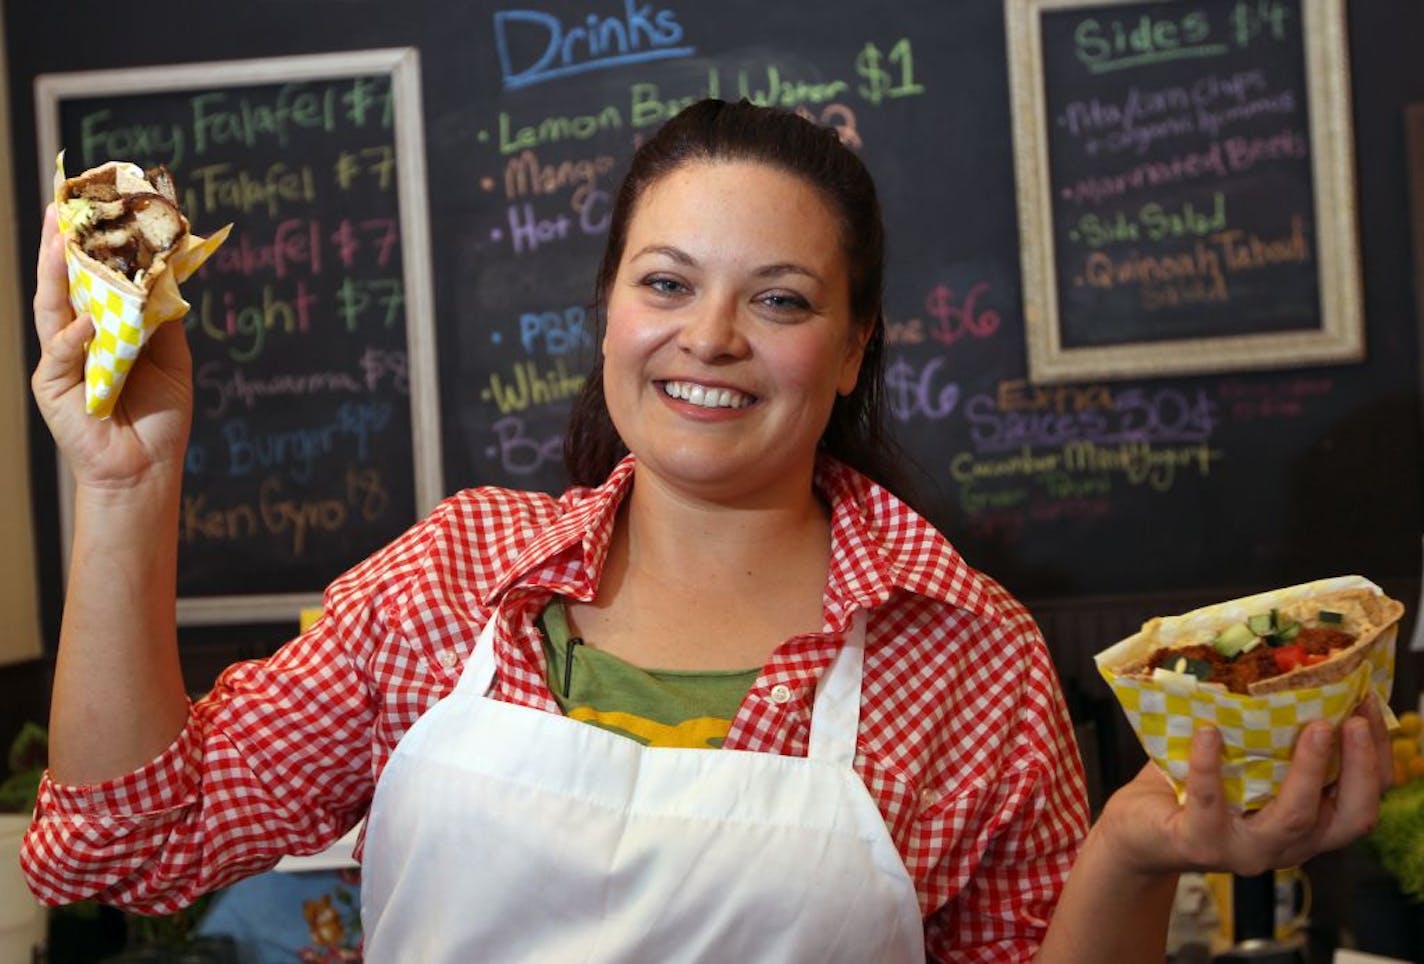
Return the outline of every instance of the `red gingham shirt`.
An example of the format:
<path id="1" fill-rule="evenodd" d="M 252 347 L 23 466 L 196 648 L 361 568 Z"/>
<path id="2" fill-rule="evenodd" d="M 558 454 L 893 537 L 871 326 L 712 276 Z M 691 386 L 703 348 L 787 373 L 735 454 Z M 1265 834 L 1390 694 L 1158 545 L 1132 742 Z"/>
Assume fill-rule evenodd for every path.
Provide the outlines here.
<path id="1" fill-rule="evenodd" d="M 288 854 L 320 851 L 362 818 L 389 754 L 419 716 L 451 691 L 484 623 L 494 616 L 498 698 L 556 713 L 535 618 L 554 592 L 586 601 L 594 597 L 620 503 L 633 480 L 630 457 L 600 487 L 572 489 L 562 497 L 492 488 L 466 490 L 446 500 L 423 522 L 332 584 L 317 625 L 266 660 L 239 663 L 222 673 L 211 692 L 193 705 L 186 728 L 164 754 L 131 775 L 93 786 L 63 786 L 45 779 L 20 861 L 38 897 L 53 904 L 91 897 L 123 907 L 164 914 Z M 1076 745 L 1048 652 L 1028 612 L 999 585 L 969 567 L 937 531 L 883 489 L 833 459 L 819 461 L 816 485 L 832 507 L 832 552 L 822 632 L 792 637 L 773 653 L 732 722 L 724 747 L 804 757 L 815 688 L 858 608 L 869 610 L 857 770 L 876 801 L 918 891 L 931 958 L 999 962 L 1032 957 L 1087 827 L 1088 810 Z M 777 703 L 771 693 L 788 686 L 793 698 Z"/>

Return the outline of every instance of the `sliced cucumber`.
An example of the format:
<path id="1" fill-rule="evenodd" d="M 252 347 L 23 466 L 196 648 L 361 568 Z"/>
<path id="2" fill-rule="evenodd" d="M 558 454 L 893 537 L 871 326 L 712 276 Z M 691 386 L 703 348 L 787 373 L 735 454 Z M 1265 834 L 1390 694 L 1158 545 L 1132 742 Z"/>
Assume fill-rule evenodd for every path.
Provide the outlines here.
<path id="1" fill-rule="evenodd" d="M 1213 646 L 1221 654 L 1231 658 L 1259 640 L 1257 634 L 1246 624 L 1236 623 L 1219 632 L 1213 640 Z"/>
<path id="2" fill-rule="evenodd" d="M 1249 629 L 1271 647 L 1278 647 L 1293 640 L 1299 632 L 1299 624 L 1281 613 L 1278 609 L 1273 609 L 1267 614 L 1258 614 L 1248 617 L 1246 624 Z"/>
<path id="3" fill-rule="evenodd" d="M 1247 627 L 1257 636 L 1266 636 L 1271 635 L 1274 629 L 1272 616 L 1268 614 L 1257 614 L 1249 617 L 1246 622 Z"/>

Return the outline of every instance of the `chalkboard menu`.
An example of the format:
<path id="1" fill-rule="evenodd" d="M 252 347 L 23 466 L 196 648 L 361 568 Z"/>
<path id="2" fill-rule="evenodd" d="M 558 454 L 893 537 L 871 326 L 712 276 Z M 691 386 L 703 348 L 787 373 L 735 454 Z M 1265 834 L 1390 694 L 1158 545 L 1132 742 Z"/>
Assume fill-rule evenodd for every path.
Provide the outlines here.
<path id="1" fill-rule="evenodd" d="M 1339 7 L 1315 0 L 1205 0 L 1189 4 L 1023 0 L 1011 5 L 1021 215 L 1027 231 L 1023 250 L 1032 375 L 1039 381 L 1285 366 L 1359 359 L 1363 352 L 1347 98 L 1330 80 L 1343 70 Z"/>
<path id="2" fill-rule="evenodd" d="M 902 123 L 914 124 L 915 109 L 927 101 L 919 59 L 924 45 L 909 34 L 910 15 L 893 26 L 842 23 L 783 14 L 801 33 L 796 46 L 764 47 L 757 38 L 790 34 L 728 31 L 731 22 L 700 8 L 630 6 L 595 14 L 562 3 L 535 10 L 495 9 L 472 37 L 472 59 L 498 67 L 498 74 L 445 119 L 462 174 L 452 179 L 447 229 L 460 238 L 454 262 L 445 264 L 457 317 L 480 320 L 455 330 L 460 368 L 448 381 L 447 449 L 461 452 L 470 479 L 494 479 L 504 484 L 558 490 L 562 484 L 561 439 L 570 406 L 594 355 L 596 326 L 589 299 L 618 181 L 636 144 L 683 107 L 706 96 L 785 107 L 838 130 L 846 144 L 893 165 Z"/>
<path id="3" fill-rule="evenodd" d="M 893 430 L 906 448 L 922 506 L 971 562 L 1028 596 L 1149 591 L 1159 587 L 1280 584 L 1327 570 L 1406 571 L 1418 546 L 1390 524 L 1339 510 L 1377 498 L 1412 504 L 1406 477 L 1357 471 L 1374 460 L 1389 406 L 1375 405 L 1367 372 L 1347 366 L 1271 373 L 1250 371 L 1165 379 L 1156 371 L 1046 383 L 1028 371 L 1026 303 L 1033 300 L 1020 278 L 1020 249 L 1053 242 L 1051 228 L 1030 236 L 1015 219 L 1015 145 L 1008 126 L 1010 44 L 1004 6 L 908 0 L 897 5 L 844 6 L 828 17 L 773 5 L 492 4 L 461 8 L 462 69 L 429 89 L 432 168 L 442 171 L 442 204 L 432 213 L 442 329 L 443 420 L 449 488 L 488 483 L 558 492 L 565 486 L 559 450 L 570 402 L 588 368 L 597 332 L 589 301 L 613 192 L 636 144 L 681 107 L 705 95 L 782 106 L 836 128 L 877 177 L 889 233 L 887 391 Z M 1194 204 L 1208 218 L 1214 193 L 1227 193 L 1227 222 L 1266 236 L 1274 211 L 1310 219 L 1311 270 L 1328 260 L 1316 221 L 1326 217 L 1294 134 L 1291 152 L 1246 173 L 1269 180 L 1223 181 Z M 1269 97 L 1302 90 L 1300 6 L 1289 6 L 1281 40 L 1260 38 L 1223 68 L 1227 77 L 1264 70 Z M 1258 141 L 1265 117 L 1247 111 L 1219 117 L 1219 135 Z M 1278 125 L 1307 141 L 1310 166 L 1322 156 L 1317 119 L 1298 112 Z M 1132 84 L 1127 70 L 1103 74 L 1055 103 L 1107 98 L 1107 83 Z M 1292 273 L 1302 305 L 1332 302 L 1324 282 Z M 1206 3 L 1142 5 L 1157 17 L 1227 6 Z M 1059 45 L 1086 13 L 1048 13 Z M 1248 324 L 1262 325 L 1267 309 L 1255 294 Z M 1134 194 L 1135 204 L 1168 199 L 1160 189 Z M 1100 214 L 1120 198 L 1083 202 Z M 1274 200 L 1277 184 L 1294 189 L 1290 202 Z M 1137 23 L 1136 7 L 1110 14 Z M 1056 45 L 1044 57 L 1072 58 Z M 1186 82 L 1174 72 L 1160 86 Z"/>
<path id="4" fill-rule="evenodd" d="M 113 159 L 168 168 L 178 184 L 181 205 L 199 235 L 233 222 L 230 239 L 182 289 L 192 307 L 184 322 L 194 357 L 195 413 L 185 468 L 179 535 L 179 621 L 292 620 L 300 606 L 313 604 L 328 581 L 398 535 L 439 497 L 440 475 L 433 414 L 435 397 L 420 119 L 416 62 L 410 51 L 381 51 L 339 56 L 50 76 L 38 83 L 39 117 L 49 122 L 40 155 L 62 148 L 70 175 Z"/>
<path id="5" fill-rule="evenodd" d="M 876 177 L 888 231 L 886 385 L 893 431 L 904 446 L 922 508 L 968 560 L 1031 601 L 1200 589 L 1251 590 L 1352 570 L 1380 580 L 1417 572 L 1419 545 L 1418 359 L 1412 325 L 1391 314 L 1408 242 L 1379 135 L 1360 145 L 1375 162 L 1374 223 L 1365 223 L 1374 306 L 1365 361 L 1306 365 L 1312 349 L 1220 352 L 1224 339 L 1328 337 L 1354 273 L 1330 218 L 1352 218 L 1355 200 L 1334 188 L 1352 145 L 1337 0 L 1251 0 L 1250 44 L 1236 49 L 1231 1 L 1046 6 L 1026 0 L 901 0 L 893 4 L 631 3 L 614 0 L 430 0 L 421 18 L 375 0 L 348 0 L 338 22 L 327 4 L 281 4 L 249 31 L 206 31 L 198 47 L 210 59 L 395 43 L 419 47 L 424 144 L 410 160 L 398 142 L 404 102 L 396 97 L 397 181 L 423 160 L 431 183 L 429 266 L 438 357 L 439 441 L 413 447 L 443 459 L 440 494 L 484 484 L 559 492 L 566 486 L 559 453 L 570 401 L 587 372 L 598 334 L 590 300 L 613 194 L 635 146 L 684 104 L 709 95 L 781 106 L 835 127 Z M 1136 370 L 1114 355 L 1095 373 L 1043 375 L 1030 361 L 1043 315 L 1092 252 L 1121 258 L 1127 242 L 1069 237 L 1081 217 L 1138 223 L 1143 208 L 1215 219 L 1219 192 L 1230 229 L 1282 240 L 1299 213 L 1315 271 L 1278 278 L 1282 303 L 1319 304 L 1299 329 L 1177 338 L 1199 324 L 1274 325 L 1250 271 L 1225 277 L 1251 314 L 1237 317 L 1214 303 L 1123 312 L 1110 336 L 1132 344 L 1093 344 L 1086 307 L 1074 307 L 1070 353 L 1154 350 L 1197 358 L 1196 341 L 1229 358 L 1209 370 L 1170 374 L 1172 359 Z M 1220 73 L 1223 98 L 1230 78 L 1258 71 L 1265 85 L 1238 110 L 1218 109 L 1219 140 L 1241 137 L 1263 154 L 1242 179 L 1212 173 L 1108 196 L 1120 169 L 1106 150 L 1092 155 L 1047 113 L 1107 108 Z M 1228 48 L 1217 71 L 1208 56 L 1124 67 L 1073 79 L 1079 30 L 1091 50 L 1186 35 L 1199 11 Z M 311 167 L 318 192 L 331 192 L 339 152 L 388 142 L 345 125 L 269 156 L 227 145 L 223 160 L 264 179 L 271 163 Z M 11 54 L 18 85 L 35 75 L 94 66 L 94 51 L 17 43 Z M 175 46 L 136 29 L 105 54 L 113 67 L 160 62 Z M 1040 65 L 1034 146 L 1016 134 L 1022 65 Z M 1041 221 L 1021 219 L 1017 166 L 1030 146 L 1042 190 Z M 69 124 L 98 109 L 139 106 L 141 95 L 102 85 L 64 96 L 84 103 Z M 233 587 L 293 564 L 275 541 L 259 558 L 232 566 Z M 314 331 L 344 332 L 339 294 L 328 292 L 310 311 Z M 1355 106 L 1374 133 L 1398 129 L 1386 103 L 1361 93 Z M 389 215 L 333 202 L 320 214 L 327 239 L 343 220 Z M 342 486 L 347 460 L 314 462 L 312 485 Z M 239 83 L 196 79 L 173 102 L 224 89 L 240 105 Z M 197 212 L 200 231 L 233 219 L 236 252 L 248 213 Z M 247 86 L 324 90 L 327 79 L 251 78 Z M 70 14 L 41 4 L 25 18 L 56 35 Z M 253 246 L 285 221 L 254 204 Z M 1138 338 L 1149 314 L 1180 326 L 1171 339 Z M 238 278 L 213 268 L 209 317 Z M 224 349 L 201 332 L 202 287 L 193 288 L 195 347 Z M 230 506 L 236 480 L 216 477 L 207 506 Z M 1036 280 L 1023 255 L 1064 253 Z M 260 307 L 273 269 L 236 301 Z M 66 136 L 71 171 L 79 169 L 83 129 Z M 1388 17 L 1356 3 L 1351 14 L 1376 29 Z M 270 329 L 261 364 L 277 364 L 279 332 Z M 303 354 L 294 371 L 326 371 L 329 364 Z M 33 173 L 47 194 L 53 151 Z M 1143 236 L 1138 256 L 1175 250 Z M 1168 141 L 1156 137 L 1143 162 L 1162 159 Z M 1302 111 L 1270 113 L 1285 91 Z M 403 222 L 399 243 L 407 262 L 415 239 Z M 323 284 L 339 250 L 323 243 Z M 205 564 L 221 563 L 221 543 L 209 539 Z M 1275 129 L 1295 132 L 1272 148 L 1261 140 Z M 228 458 L 218 433 L 208 469 Z M 411 375 L 411 403 L 432 379 Z M 403 324 L 419 327 L 410 289 Z M 1061 191 L 1081 182 L 1092 185 L 1075 201 Z M 326 535 L 306 527 L 309 555 Z M 278 410 L 309 400 L 276 396 Z"/>

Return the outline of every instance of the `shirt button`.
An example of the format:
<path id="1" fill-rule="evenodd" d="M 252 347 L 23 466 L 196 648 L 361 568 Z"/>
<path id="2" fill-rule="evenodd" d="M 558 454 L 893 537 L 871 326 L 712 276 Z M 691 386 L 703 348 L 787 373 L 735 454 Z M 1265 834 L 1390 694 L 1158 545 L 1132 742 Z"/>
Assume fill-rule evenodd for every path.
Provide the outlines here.
<path id="1" fill-rule="evenodd" d="M 438 662 L 445 668 L 449 669 L 454 667 L 458 660 L 457 654 L 451 649 L 443 649 L 438 656 Z"/>
<path id="2" fill-rule="evenodd" d="M 792 694 L 791 690 L 786 684 L 776 684 L 770 691 L 769 695 L 772 702 L 778 704 L 784 704 L 791 700 Z"/>
<path id="3" fill-rule="evenodd" d="M 919 792 L 919 802 L 922 807 L 928 807 L 934 804 L 939 799 L 939 795 L 937 791 L 932 789 L 925 789 Z"/>

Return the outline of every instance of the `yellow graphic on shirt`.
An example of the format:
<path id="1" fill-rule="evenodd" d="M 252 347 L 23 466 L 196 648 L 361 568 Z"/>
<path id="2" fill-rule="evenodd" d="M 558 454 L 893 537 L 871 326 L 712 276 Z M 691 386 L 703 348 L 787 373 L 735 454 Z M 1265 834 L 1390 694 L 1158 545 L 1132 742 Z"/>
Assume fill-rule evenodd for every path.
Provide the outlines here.
<path id="1" fill-rule="evenodd" d="M 571 707 L 567 714 L 572 719 L 622 731 L 645 742 L 647 746 L 693 748 L 718 747 L 729 731 L 732 720 L 708 716 L 691 718 L 675 725 L 669 725 L 634 714 L 617 711 L 600 711 L 590 706 Z"/>

